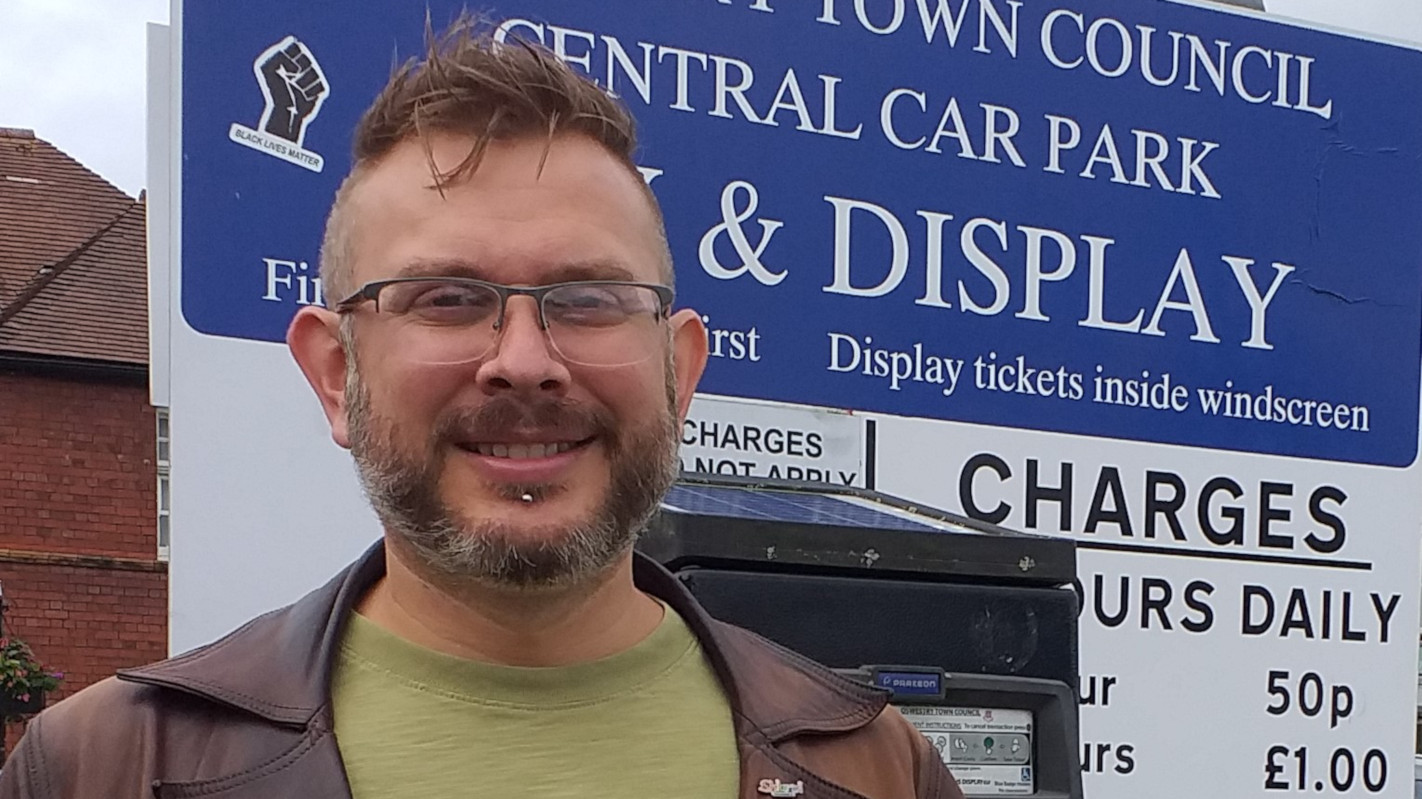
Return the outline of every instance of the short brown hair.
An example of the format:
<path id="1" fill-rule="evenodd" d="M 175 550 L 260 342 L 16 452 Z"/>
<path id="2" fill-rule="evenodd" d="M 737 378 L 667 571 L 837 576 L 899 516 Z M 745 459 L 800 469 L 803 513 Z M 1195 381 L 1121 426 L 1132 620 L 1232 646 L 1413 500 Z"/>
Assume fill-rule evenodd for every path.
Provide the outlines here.
<path id="1" fill-rule="evenodd" d="M 512 37 L 501 43 L 494 40 L 494 26 L 483 18 L 465 12 L 439 34 L 426 18 L 426 51 L 421 59 L 412 58 L 399 65 L 358 124 L 354 136 L 352 169 L 338 190 L 328 218 L 321 251 L 320 270 L 325 295 L 334 302 L 358 288 L 349 284 L 350 238 L 345 216 L 346 200 L 362 174 L 402 142 L 417 137 L 430 153 L 428 135 L 435 132 L 471 135 L 475 140 L 466 158 L 452 169 L 440 172 L 429 157 L 436 190 L 467 178 L 477 170 L 490 142 L 544 135 L 550 143 L 557 134 L 572 133 L 588 136 L 625 165 L 645 190 L 653 211 L 663 248 L 662 278 L 670 285 L 673 276 L 660 209 L 635 166 L 636 124 L 626 108 L 587 78 L 579 74 L 543 46 Z"/>

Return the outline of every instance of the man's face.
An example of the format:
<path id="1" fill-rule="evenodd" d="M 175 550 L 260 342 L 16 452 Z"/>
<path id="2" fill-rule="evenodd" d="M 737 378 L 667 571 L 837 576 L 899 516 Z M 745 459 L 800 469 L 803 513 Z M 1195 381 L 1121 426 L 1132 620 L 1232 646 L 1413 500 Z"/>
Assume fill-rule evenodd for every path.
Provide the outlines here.
<path id="1" fill-rule="evenodd" d="M 705 358 L 696 315 L 683 311 L 645 340 L 645 359 L 613 368 L 576 365 L 561 358 L 538 325 L 536 305 L 530 297 L 512 297 L 495 349 L 476 361 L 434 364 L 418 359 L 418 330 L 365 303 L 349 321 L 344 419 L 363 482 L 393 541 L 439 578 L 521 587 L 569 585 L 599 574 L 622 557 L 676 472 L 677 421 Z M 533 286 L 578 279 L 615 279 L 659 283 L 663 255 L 657 223 L 636 177 L 589 138 L 563 135 L 548 145 L 541 138 L 492 143 L 472 178 L 435 191 L 427 154 L 418 141 L 402 143 L 367 173 L 350 196 L 352 286 L 395 276 L 460 275 L 508 285 Z M 447 171 L 468 154 L 471 142 L 461 136 L 438 136 L 429 142 L 436 167 Z"/>

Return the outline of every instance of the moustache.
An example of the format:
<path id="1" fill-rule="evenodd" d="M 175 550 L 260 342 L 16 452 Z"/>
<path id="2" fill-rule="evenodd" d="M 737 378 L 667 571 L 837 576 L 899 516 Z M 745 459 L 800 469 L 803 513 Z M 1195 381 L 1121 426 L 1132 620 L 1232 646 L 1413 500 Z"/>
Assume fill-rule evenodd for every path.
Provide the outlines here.
<path id="1" fill-rule="evenodd" d="M 608 412 L 562 398 L 528 400 L 507 396 L 498 396 L 475 408 L 453 410 L 438 422 L 435 433 L 438 440 L 455 444 L 501 440 L 511 435 L 544 437 L 575 441 L 601 436 L 611 438 L 617 426 Z"/>

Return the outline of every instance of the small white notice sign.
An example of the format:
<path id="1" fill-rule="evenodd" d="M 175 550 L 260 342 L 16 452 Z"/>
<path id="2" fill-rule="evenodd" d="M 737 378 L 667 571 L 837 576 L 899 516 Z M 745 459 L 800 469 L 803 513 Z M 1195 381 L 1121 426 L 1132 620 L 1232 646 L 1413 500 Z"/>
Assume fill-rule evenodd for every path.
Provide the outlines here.
<path id="1" fill-rule="evenodd" d="M 697 395 L 681 430 L 681 460 L 683 472 L 755 478 L 799 480 L 841 486 L 866 487 L 865 419 L 847 412 L 799 406 Z"/>

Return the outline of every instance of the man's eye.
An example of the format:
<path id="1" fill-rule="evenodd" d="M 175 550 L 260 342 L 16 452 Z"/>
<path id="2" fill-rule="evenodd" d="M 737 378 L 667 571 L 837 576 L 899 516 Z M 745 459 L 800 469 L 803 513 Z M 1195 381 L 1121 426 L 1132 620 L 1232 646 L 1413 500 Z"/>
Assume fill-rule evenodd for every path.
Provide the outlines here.
<path id="1" fill-rule="evenodd" d="M 487 293 L 459 288 L 441 288 L 427 291 L 417 297 L 411 307 L 465 307 L 485 305 L 489 304 Z"/>
<path id="2" fill-rule="evenodd" d="M 561 322 L 583 325 L 619 323 L 627 318 L 626 306 L 617 287 L 575 287 L 551 293 L 546 299 L 545 310 L 551 318 Z"/>
<path id="3" fill-rule="evenodd" d="M 466 322 L 479 321 L 498 312 L 498 296 L 493 291 L 479 287 L 442 284 L 433 286 L 416 284 L 399 307 L 406 313 L 434 321 L 455 322 Z"/>
<path id="4" fill-rule="evenodd" d="M 569 309 L 609 309 L 621 307 L 618 298 L 614 292 L 606 290 L 585 290 L 579 292 L 556 296 L 556 304 Z"/>

